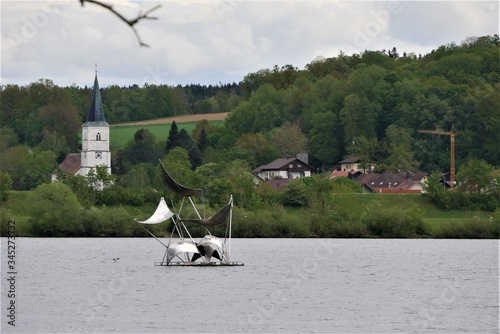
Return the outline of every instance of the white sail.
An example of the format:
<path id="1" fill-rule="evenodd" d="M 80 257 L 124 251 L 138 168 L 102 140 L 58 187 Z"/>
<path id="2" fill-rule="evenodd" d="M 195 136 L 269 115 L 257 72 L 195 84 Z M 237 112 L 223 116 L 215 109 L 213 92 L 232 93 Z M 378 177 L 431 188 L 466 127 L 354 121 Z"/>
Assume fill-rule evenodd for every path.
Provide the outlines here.
<path id="1" fill-rule="evenodd" d="M 210 262 L 212 256 L 222 261 L 223 252 L 222 243 L 219 238 L 215 237 L 211 235 L 207 235 L 197 243 L 200 254 L 205 256 L 205 262 Z M 197 255 L 192 258 L 197 259 Z M 204 249 L 200 249 L 201 246 Z"/>
<path id="2" fill-rule="evenodd" d="M 139 221 L 135 220 L 139 223 L 144 224 L 158 224 L 163 222 L 169 219 L 175 215 L 175 213 L 170 210 L 168 206 L 163 197 L 162 197 L 158 206 L 156 210 L 152 216 L 148 219 L 144 221 Z"/>
<path id="3" fill-rule="evenodd" d="M 176 257 L 180 254 L 184 252 L 187 256 L 185 262 L 189 262 L 189 254 L 199 254 L 199 251 L 195 244 L 191 242 L 183 241 L 177 241 L 179 242 L 174 242 L 170 243 L 170 244 L 167 251 L 167 265 Z"/>

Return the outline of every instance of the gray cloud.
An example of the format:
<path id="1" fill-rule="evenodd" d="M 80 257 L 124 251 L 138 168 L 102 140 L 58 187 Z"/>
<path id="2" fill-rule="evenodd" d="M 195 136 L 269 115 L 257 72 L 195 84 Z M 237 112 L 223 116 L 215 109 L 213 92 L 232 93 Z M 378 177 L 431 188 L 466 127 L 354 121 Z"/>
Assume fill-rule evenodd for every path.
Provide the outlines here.
<path id="1" fill-rule="evenodd" d="M 460 43 L 465 37 L 498 34 L 498 3 L 485 1 L 406 1 L 398 2 L 333 0 L 325 1 L 208 1 L 185 0 L 157 1 L 112 1 L 117 9 L 131 17 L 160 3 L 163 7 L 154 13 L 160 20 L 139 22 L 137 29 L 144 42 L 150 44 L 151 48 L 140 48 L 132 30 L 110 13 L 94 5 L 86 4 L 83 8 L 77 0 L 51 1 L 2 1 L 1 6 L 1 83 L 27 84 L 42 78 L 52 79 L 57 85 L 88 85 L 92 84 L 94 64 L 98 64 L 101 85 L 164 84 L 187 84 L 191 83 L 212 84 L 239 81 L 247 74 L 265 68 L 290 64 L 301 68 L 319 55 L 327 57 L 336 56 L 340 50 L 348 53 L 386 49 L 395 46 L 401 51 L 427 53 L 440 45 L 452 42 Z"/>

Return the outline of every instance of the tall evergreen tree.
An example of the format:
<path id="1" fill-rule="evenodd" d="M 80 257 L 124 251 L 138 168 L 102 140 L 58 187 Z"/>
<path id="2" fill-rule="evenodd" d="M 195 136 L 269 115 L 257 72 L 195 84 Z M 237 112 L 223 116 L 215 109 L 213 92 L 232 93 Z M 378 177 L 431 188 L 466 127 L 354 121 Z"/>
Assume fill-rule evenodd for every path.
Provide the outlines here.
<path id="1" fill-rule="evenodd" d="M 180 141 L 178 128 L 175 121 L 173 121 L 170 129 L 166 144 L 166 148 L 165 153 L 168 154 L 168 153 L 171 149 L 179 146 Z"/>
<path id="2" fill-rule="evenodd" d="M 178 146 L 184 149 L 188 152 L 190 162 L 193 170 L 202 164 L 202 160 L 200 151 L 191 138 L 185 129 L 183 129 L 179 132 L 178 139 Z"/>
<path id="3" fill-rule="evenodd" d="M 204 152 L 205 149 L 208 145 L 208 139 L 207 134 L 205 130 L 205 128 L 202 128 L 200 132 L 200 135 L 198 143 L 198 147 L 201 152 Z"/>
<path id="4" fill-rule="evenodd" d="M 128 143 L 125 149 L 125 156 L 127 160 L 133 165 L 145 162 L 146 163 L 156 163 L 161 156 L 162 155 L 161 150 L 157 148 L 155 144 L 156 140 L 153 134 L 149 131 L 145 129 L 139 129 L 134 135 L 134 140 Z"/>

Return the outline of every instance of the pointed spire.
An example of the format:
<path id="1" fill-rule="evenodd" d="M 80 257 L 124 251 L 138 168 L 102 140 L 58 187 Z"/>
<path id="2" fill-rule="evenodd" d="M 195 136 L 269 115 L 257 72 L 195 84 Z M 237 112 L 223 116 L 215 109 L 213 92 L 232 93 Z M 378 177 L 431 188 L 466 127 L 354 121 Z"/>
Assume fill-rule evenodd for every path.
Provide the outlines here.
<path id="1" fill-rule="evenodd" d="M 105 119 L 103 107 L 100 93 L 98 81 L 97 76 L 97 63 L 95 66 L 95 77 L 92 98 L 88 114 L 87 115 L 86 122 L 106 122 Z"/>

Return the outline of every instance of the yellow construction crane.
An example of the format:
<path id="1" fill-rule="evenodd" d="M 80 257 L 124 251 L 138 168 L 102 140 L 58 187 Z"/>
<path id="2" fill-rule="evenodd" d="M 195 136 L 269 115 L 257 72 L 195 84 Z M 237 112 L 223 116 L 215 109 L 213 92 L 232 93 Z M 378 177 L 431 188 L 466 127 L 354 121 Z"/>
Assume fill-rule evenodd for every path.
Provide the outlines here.
<path id="1" fill-rule="evenodd" d="M 429 130 L 419 130 L 419 132 L 424 133 L 436 134 L 445 135 L 449 135 L 450 137 L 450 180 L 453 184 L 455 181 L 455 139 L 454 126 L 452 126 L 451 131 L 445 132 L 447 131 Z"/>

